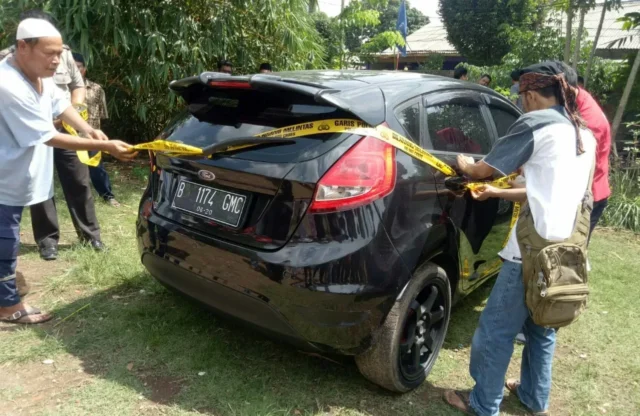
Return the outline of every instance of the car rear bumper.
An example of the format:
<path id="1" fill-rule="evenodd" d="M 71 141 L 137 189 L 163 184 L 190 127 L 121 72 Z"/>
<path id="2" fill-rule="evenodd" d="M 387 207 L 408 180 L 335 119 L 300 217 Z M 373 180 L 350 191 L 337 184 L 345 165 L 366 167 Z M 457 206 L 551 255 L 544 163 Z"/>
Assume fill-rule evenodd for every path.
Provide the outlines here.
<path id="1" fill-rule="evenodd" d="M 338 352 L 344 354 L 357 354 L 369 347 L 372 335 L 381 324 L 409 275 L 396 251 L 391 246 L 387 235 L 381 227 L 368 244 L 318 243 L 300 243 L 288 245 L 275 252 L 261 252 L 216 240 L 151 213 L 138 218 L 138 242 L 142 262 L 149 272 L 161 283 L 198 301 L 222 313 L 239 319 L 290 342 L 326 352 Z M 387 249 L 380 251 L 380 244 L 387 245 Z"/>

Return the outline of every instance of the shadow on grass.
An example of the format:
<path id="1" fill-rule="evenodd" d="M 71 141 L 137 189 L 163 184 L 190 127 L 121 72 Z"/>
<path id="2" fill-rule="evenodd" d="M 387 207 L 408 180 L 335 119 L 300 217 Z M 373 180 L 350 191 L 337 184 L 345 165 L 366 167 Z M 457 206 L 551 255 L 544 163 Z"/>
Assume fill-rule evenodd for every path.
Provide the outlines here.
<path id="1" fill-rule="evenodd" d="M 20 247 L 18 256 L 20 257 L 25 255 L 32 254 L 39 254 L 39 248 L 37 244 L 21 244 Z M 81 243 L 74 244 L 58 244 L 58 251 L 61 252 L 71 250 L 76 247 L 81 245 Z"/>
<path id="2" fill-rule="evenodd" d="M 335 408 L 356 410 L 367 414 L 456 415 L 441 400 L 441 390 L 428 383 L 417 391 L 404 396 L 391 394 L 367 381 L 360 375 L 353 360 L 348 357 L 325 358 L 300 352 L 287 345 L 272 341 L 233 321 L 217 317 L 200 306 L 166 290 L 143 273 L 124 284 L 78 300 L 52 311 L 60 319 L 39 331 L 42 337 L 54 336 L 67 352 L 80 359 L 86 373 L 122 385 L 156 403 L 178 406 L 186 411 L 196 410 L 204 414 L 310 414 Z M 467 315 L 486 297 L 485 288 L 460 303 L 453 316 L 447 348 L 454 344 L 469 342 L 477 321 L 477 314 Z"/>
<path id="3" fill-rule="evenodd" d="M 473 335 L 478 324 L 483 304 L 488 297 L 495 281 L 494 277 L 466 297 L 461 300 L 453 307 L 450 324 L 443 348 L 448 350 L 461 349 L 470 347 Z"/>

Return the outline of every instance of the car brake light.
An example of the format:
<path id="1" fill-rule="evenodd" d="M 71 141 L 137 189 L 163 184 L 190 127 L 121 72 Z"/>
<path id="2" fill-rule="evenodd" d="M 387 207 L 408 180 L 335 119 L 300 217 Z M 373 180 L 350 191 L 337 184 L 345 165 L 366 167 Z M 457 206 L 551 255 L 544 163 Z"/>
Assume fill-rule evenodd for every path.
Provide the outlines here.
<path id="1" fill-rule="evenodd" d="M 250 89 L 251 85 L 247 82 L 222 81 L 210 81 L 209 86 L 217 87 L 219 88 L 242 89 Z"/>
<path id="2" fill-rule="evenodd" d="M 329 170 L 318 183 L 310 210 L 313 213 L 343 211 L 367 204 L 375 200 L 385 197 L 394 190 L 396 179 L 396 172 L 395 149 L 390 145 L 373 137 L 365 137 L 342 156 Z"/>

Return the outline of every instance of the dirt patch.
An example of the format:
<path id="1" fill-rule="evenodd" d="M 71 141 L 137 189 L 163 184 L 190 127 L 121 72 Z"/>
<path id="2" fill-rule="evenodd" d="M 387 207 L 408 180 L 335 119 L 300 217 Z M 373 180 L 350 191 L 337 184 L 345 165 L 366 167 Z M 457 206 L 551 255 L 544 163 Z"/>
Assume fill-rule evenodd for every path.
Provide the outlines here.
<path id="1" fill-rule="evenodd" d="M 81 387 L 90 382 L 90 376 L 83 372 L 79 360 L 70 359 L 50 364 L 39 363 L 19 364 L 8 363 L 0 366 L 0 398 L 3 404 L 2 414 L 15 415 L 30 414 L 36 411 L 41 412 L 47 409 L 54 409 L 66 400 L 74 389 Z"/>
<path id="2" fill-rule="evenodd" d="M 143 374 L 138 374 L 138 378 L 149 392 L 146 395 L 147 399 L 158 404 L 168 404 L 180 393 L 185 385 L 185 381 L 179 378 L 168 376 L 163 376 L 141 373 Z"/>
<path id="3" fill-rule="evenodd" d="M 46 262 L 39 259 L 20 257 L 18 261 L 17 272 L 22 274 L 28 286 L 29 290 L 26 300 L 28 303 L 37 304 L 46 289 L 48 278 L 59 276 L 65 273 L 71 267 L 70 263 L 60 260 Z"/>

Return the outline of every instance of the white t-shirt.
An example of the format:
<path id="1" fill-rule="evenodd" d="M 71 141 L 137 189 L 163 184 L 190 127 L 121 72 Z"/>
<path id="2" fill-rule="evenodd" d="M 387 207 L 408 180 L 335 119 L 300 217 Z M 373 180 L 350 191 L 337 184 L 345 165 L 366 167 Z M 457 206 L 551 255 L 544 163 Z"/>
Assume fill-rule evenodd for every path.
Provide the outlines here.
<path id="1" fill-rule="evenodd" d="M 577 155 L 576 131 L 561 106 L 525 114 L 512 126 L 506 136 L 499 141 L 484 161 L 505 175 L 522 166 L 526 180 L 527 201 L 531 210 L 536 230 L 541 237 L 550 240 L 561 241 L 570 237 L 574 227 L 578 207 L 582 202 L 588 187 L 589 177 L 595 156 L 596 140 L 589 129 L 581 129 L 580 133 L 585 153 Z M 500 254 L 503 259 L 521 263 L 521 256 L 514 226 L 507 244 Z"/>
<path id="2" fill-rule="evenodd" d="M 69 107 L 70 103 L 64 97 L 51 78 L 42 79 L 43 92 L 40 96 L 33 86 L 18 69 L 17 69 L 6 59 L 0 63 L 0 204 L 12 206 L 30 206 L 47 200 L 53 197 L 53 148 L 44 144 L 53 138 L 57 133 L 52 120 Z"/>

